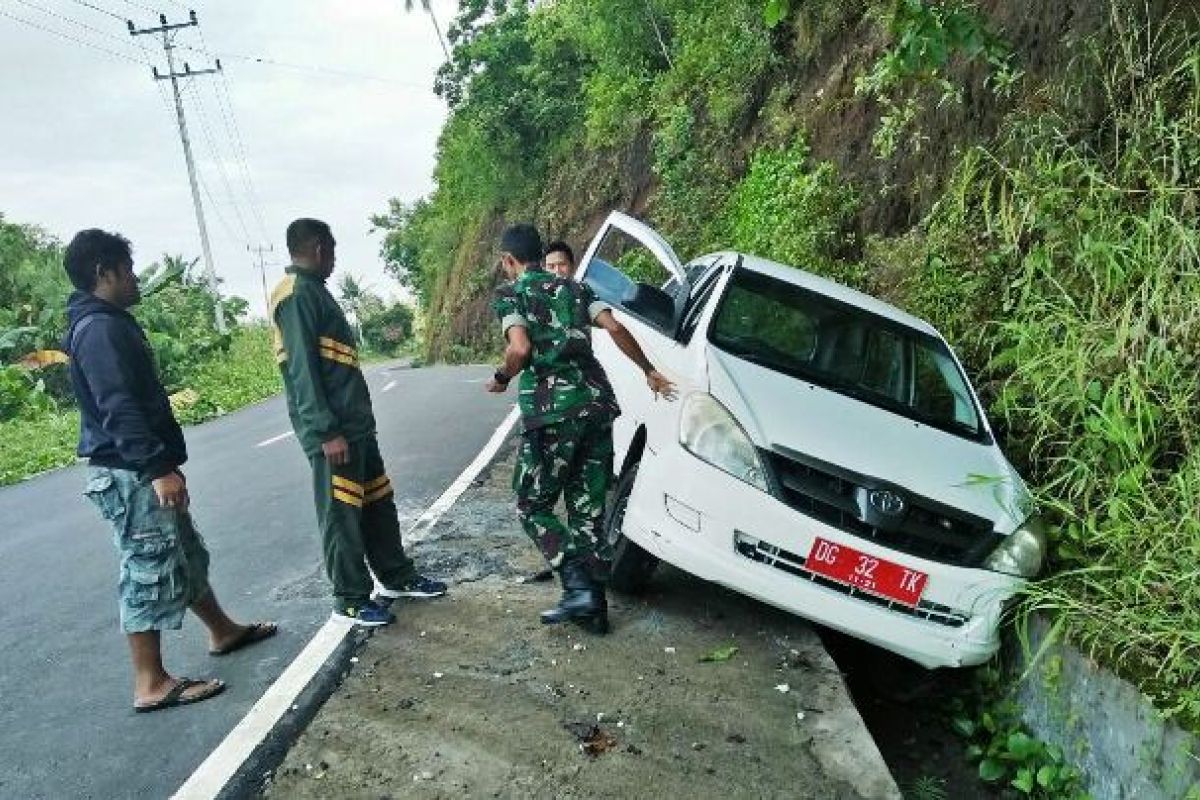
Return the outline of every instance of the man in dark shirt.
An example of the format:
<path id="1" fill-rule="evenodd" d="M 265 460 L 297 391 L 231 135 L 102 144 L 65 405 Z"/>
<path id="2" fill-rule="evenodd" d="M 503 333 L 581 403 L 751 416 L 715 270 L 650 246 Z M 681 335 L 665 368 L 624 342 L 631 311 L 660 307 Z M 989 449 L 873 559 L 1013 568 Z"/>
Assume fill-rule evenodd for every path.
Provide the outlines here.
<path id="1" fill-rule="evenodd" d="M 222 655 L 274 635 L 274 623 L 238 624 L 227 616 L 207 583 L 209 555 L 188 511 L 190 497 L 181 467 L 187 460 L 186 444 L 156 371 L 147 339 L 139 324 L 126 310 L 141 300 L 129 242 L 119 235 L 93 229 L 77 233 L 65 251 L 64 266 L 75 288 L 68 302 L 68 330 L 63 347 L 71 356 L 70 374 L 82 417 L 78 454 L 89 459 L 89 477 L 85 493 L 112 527 L 120 560 L 119 597 L 121 625 L 129 641 L 135 675 L 134 710 L 144 712 L 202 701 L 223 692 L 224 682 L 171 677 L 161 661 L 160 631 L 180 629 L 185 611 L 190 608 L 208 628 L 211 655 Z"/>

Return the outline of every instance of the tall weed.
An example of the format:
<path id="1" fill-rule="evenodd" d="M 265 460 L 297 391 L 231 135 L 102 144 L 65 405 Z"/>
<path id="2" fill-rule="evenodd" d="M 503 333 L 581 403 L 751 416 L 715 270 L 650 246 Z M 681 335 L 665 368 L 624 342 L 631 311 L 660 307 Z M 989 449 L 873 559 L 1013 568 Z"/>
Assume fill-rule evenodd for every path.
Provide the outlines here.
<path id="1" fill-rule="evenodd" d="M 1081 48 L 1074 89 L 1052 108 L 1016 118 L 996 148 L 978 149 L 964 158 L 952 187 L 925 225 L 928 258 L 899 290 L 909 308 L 940 322 L 948 316 L 982 379 L 999 387 L 992 411 L 1009 434 L 1007 450 L 1031 477 L 1053 525 L 1057 574 L 1031 587 L 1027 605 L 1063 616 L 1068 637 L 1149 691 L 1165 712 L 1200 725 L 1200 447 L 1200 363 L 1200 219 L 1196 199 L 1200 176 L 1200 40 L 1169 20 L 1154 29 L 1139 29 L 1114 1 L 1111 31 Z M 943 290 L 963 301 L 958 311 L 946 306 Z"/>

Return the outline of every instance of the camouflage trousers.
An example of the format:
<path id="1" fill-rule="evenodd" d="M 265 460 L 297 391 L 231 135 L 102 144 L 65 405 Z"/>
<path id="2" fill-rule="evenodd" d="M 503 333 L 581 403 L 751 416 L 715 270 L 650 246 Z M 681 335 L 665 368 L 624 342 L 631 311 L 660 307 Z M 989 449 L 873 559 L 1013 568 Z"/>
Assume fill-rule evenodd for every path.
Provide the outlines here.
<path id="1" fill-rule="evenodd" d="M 523 434 L 513 478 L 519 519 L 526 533 L 539 548 L 550 565 L 557 569 L 565 559 L 582 559 L 597 580 L 607 579 L 612 559 L 612 550 L 603 533 L 603 521 L 613 462 L 612 423 L 608 418 L 580 417 L 527 431 Z M 567 520 L 565 524 L 554 512 L 560 496 L 564 498 Z"/>

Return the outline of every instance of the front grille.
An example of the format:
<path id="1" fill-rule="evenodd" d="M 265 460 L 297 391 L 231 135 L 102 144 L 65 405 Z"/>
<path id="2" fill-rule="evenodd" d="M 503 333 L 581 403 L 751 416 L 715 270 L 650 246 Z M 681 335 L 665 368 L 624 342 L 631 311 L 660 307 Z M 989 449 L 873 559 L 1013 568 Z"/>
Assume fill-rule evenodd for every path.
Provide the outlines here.
<path id="1" fill-rule="evenodd" d="M 892 489 L 890 485 L 851 473 L 789 450 L 786 454 L 776 451 L 762 451 L 772 476 L 773 494 L 796 510 L 846 533 L 907 554 L 950 565 L 970 567 L 979 566 L 999 544 L 1002 538 L 987 520 L 899 490 L 906 501 L 906 507 L 901 516 L 893 519 L 869 512 L 861 501 L 866 493 L 876 489 Z"/>
<path id="2" fill-rule="evenodd" d="M 944 605 L 922 600 L 914 607 L 865 591 L 857 587 L 841 583 L 805 568 L 806 558 L 737 531 L 734 537 L 735 552 L 744 557 L 862 601 L 883 607 L 892 612 L 929 621 L 943 626 L 956 628 L 961 627 L 970 619 L 969 615 Z"/>

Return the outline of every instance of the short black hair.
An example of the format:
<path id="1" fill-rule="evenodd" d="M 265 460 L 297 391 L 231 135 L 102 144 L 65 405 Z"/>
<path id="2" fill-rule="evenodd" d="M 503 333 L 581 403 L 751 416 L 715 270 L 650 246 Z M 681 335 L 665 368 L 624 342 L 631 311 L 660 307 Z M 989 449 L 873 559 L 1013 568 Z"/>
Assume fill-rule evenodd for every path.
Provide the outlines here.
<path id="1" fill-rule="evenodd" d="M 500 242 L 500 251 L 508 253 L 523 264 L 538 263 L 542 257 L 542 241 L 539 233 L 533 225 L 524 223 L 509 226 L 504 230 Z"/>
<path id="2" fill-rule="evenodd" d="M 333 237 L 330 226 L 323 221 L 311 218 L 299 218 L 290 223 L 286 232 L 286 245 L 290 255 L 307 255 L 311 250 L 313 245 L 322 242 L 332 241 Z"/>
<path id="3" fill-rule="evenodd" d="M 124 264 L 132 264 L 132 246 L 130 241 L 120 234 L 107 232 L 99 229 L 87 229 L 76 233 L 64 252 L 63 265 L 73 285 L 80 291 L 89 292 L 94 291 L 100 271 L 112 271 Z"/>
<path id="4" fill-rule="evenodd" d="M 547 257 L 551 254 L 557 252 L 561 252 L 565 254 L 571 265 L 575 265 L 575 259 L 573 251 L 569 245 L 564 240 L 555 240 L 546 247 L 543 257 Z"/>

